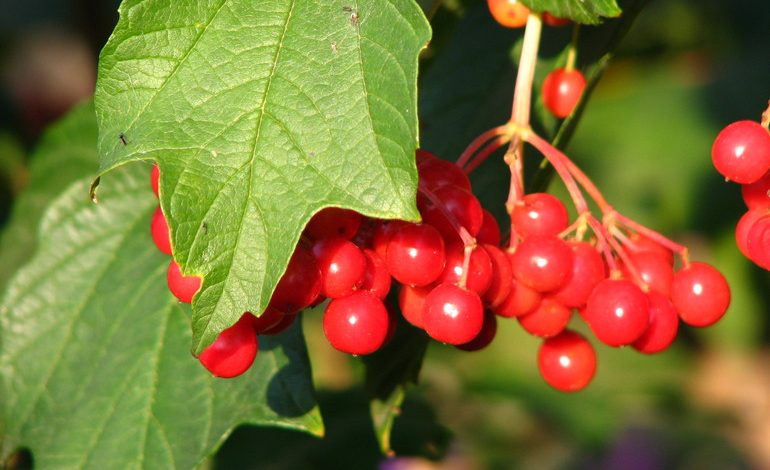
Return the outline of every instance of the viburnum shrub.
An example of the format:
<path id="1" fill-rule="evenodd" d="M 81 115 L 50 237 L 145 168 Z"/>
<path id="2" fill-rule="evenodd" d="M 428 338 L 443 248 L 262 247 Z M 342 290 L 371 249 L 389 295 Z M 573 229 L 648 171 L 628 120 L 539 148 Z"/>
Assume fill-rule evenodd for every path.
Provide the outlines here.
<path id="1" fill-rule="evenodd" d="M 123 1 L 119 24 L 102 52 L 95 102 L 83 111 L 98 134 L 98 151 L 105 189 L 98 205 L 84 204 L 85 183 L 64 194 L 42 221 L 40 252 L 16 280 L 0 310 L 0 366 L 20 376 L 3 382 L 1 406 L 11 447 L 30 443 L 42 468 L 83 467 L 79 449 L 95 448 L 88 456 L 92 466 L 196 467 L 241 423 L 276 425 L 323 435 L 323 422 L 315 399 L 303 326 L 329 341 L 309 342 L 312 351 L 343 352 L 362 364 L 373 419 L 383 451 L 389 452 L 389 434 L 409 381 L 416 381 L 428 343 L 447 350 L 449 358 L 495 346 L 497 334 L 517 329 L 537 339 L 529 359 L 548 387 L 574 393 L 588 386 L 599 369 L 596 350 L 625 347 L 648 355 L 664 352 L 683 326 L 708 327 L 723 318 L 731 302 L 728 282 L 715 266 L 691 259 L 689 248 L 634 220 L 606 199 L 596 182 L 563 151 L 603 70 L 638 9 L 622 14 L 615 0 L 582 0 L 578 2 L 492 0 L 477 2 L 474 35 L 483 27 L 507 40 L 499 65 L 473 71 L 485 89 L 503 78 L 513 50 L 518 56 L 510 119 L 482 132 L 493 113 L 459 106 L 468 79 L 451 60 L 418 84 L 418 64 L 442 65 L 441 48 L 456 47 L 452 41 L 435 41 L 421 57 L 431 34 L 429 22 L 414 0 L 252 2 L 244 0 L 171 6 L 158 0 Z M 767 112 L 762 122 L 740 121 L 727 127 L 716 140 L 711 160 L 727 179 L 741 183 L 748 211 L 735 228 L 740 251 L 759 265 L 770 269 L 770 142 Z M 110 454 L 116 436 L 135 436 L 160 457 L 140 448 L 116 463 L 97 458 Z M 484 177 L 494 171 L 494 160 L 506 166 L 504 196 L 494 199 Z M 538 54 L 543 33 L 562 43 L 562 54 Z M 432 103 L 434 116 L 467 108 L 469 116 L 450 116 L 455 127 L 427 114 Z M 599 26 L 608 44 L 581 35 L 611 16 L 617 19 Z M 37 445 L 54 435 L 73 440 L 73 447 Z M 567 198 L 545 192 L 553 177 L 564 183 Z M 125 434 L 112 423 L 142 422 Z M 188 436 L 203 436 L 192 450 Z M 154 166 L 125 165 L 140 159 Z"/>
<path id="2" fill-rule="evenodd" d="M 309 221 L 285 273 L 271 299 L 268 315 L 293 321 L 303 308 L 327 301 L 322 328 L 332 347 L 355 356 L 374 353 L 385 345 L 396 319 L 388 315 L 385 304 L 390 289 L 397 290 L 403 318 L 433 339 L 469 351 L 481 350 L 493 340 L 498 326 L 491 314 L 516 319 L 526 332 L 545 339 L 537 366 L 547 383 L 563 391 L 577 391 L 589 384 L 597 364 L 589 339 L 567 330 L 575 309 L 598 341 L 614 347 L 629 346 L 648 354 L 664 351 L 675 339 L 679 321 L 703 328 L 721 319 L 730 304 L 730 290 L 724 277 L 710 264 L 690 261 L 687 248 L 621 214 L 605 200 L 598 188 L 575 163 L 528 127 L 529 98 L 538 40 L 533 34 L 525 40 L 511 120 L 480 135 L 453 164 L 421 148 L 415 156 L 419 178 L 417 201 L 423 223 L 372 219 L 347 209 L 325 208 Z M 770 135 L 761 125 L 743 120 L 726 128 L 715 141 L 713 159 L 719 170 L 737 180 L 755 184 L 770 168 Z M 241 320 L 212 344 L 198 358 L 216 376 L 230 377 L 244 372 L 257 354 L 255 335 L 271 333 L 272 326 Z M 510 193 L 505 205 L 511 221 L 505 232 L 474 195 L 468 174 L 506 143 L 505 160 L 511 171 Z M 556 117 L 565 118 L 573 112 L 585 87 L 585 78 L 574 68 L 575 50 L 571 47 L 567 68 L 552 71 L 541 87 L 545 104 Z M 577 215 L 571 222 L 563 202 L 549 193 L 524 193 L 524 143 L 529 143 L 550 163 L 567 188 Z M 201 279 L 182 275 L 173 260 L 169 269 L 169 288 L 180 301 L 191 303 Z M 153 240 L 163 253 L 170 253 L 168 226 L 159 207 L 152 221 Z M 764 253 L 764 233 L 758 219 L 744 233 L 747 253 Z M 504 9 L 511 18 L 520 13 L 520 2 L 488 2 L 498 21 Z M 532 31 L 540 28 L 539 17 L 525 13 Z M 598 218 L 590 209 L 585 195 L 594 200 L 601 214 Z M 575 355 L 575 367 L 559 366 L 561 360 Z M 152 189 L 158 188 L 158 169 L 154 166 L 151 177 Z M 761 197 L 751 196 L 756 210 L 762 210 Z M 751 194 L 762 194 L 762 190 L 750 189 Z M 248 324 L 252 334 L 242 334 Z M 677 266 L 671 254 L 680 258 Z"/>

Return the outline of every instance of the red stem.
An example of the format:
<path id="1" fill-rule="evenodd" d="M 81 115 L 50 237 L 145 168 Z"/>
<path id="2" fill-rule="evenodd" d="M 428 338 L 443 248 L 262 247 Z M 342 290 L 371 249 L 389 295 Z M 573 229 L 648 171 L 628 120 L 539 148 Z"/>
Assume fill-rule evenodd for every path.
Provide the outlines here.
<path id="1" fill-rule="evenodd" d="M 469 174 L 481 165 L 490 155 L 510 141 L 510 136 L 506 135 L 501 135 L 486 144 L 486 146 L 476 153 L 474 158 L 473 158 L 462 167 L 466 174 Z"/>
<path id="2" fill-rule="evenodd" d="M 471 142 L 457 159 L 456 163 L 459 167 L 464 168 L 468 162 L 478 150 L 480 148 L 491 139 L 509 133 L 509 126 L 505 125 L 502 125 L 486 131 L 477 137 Z"/>

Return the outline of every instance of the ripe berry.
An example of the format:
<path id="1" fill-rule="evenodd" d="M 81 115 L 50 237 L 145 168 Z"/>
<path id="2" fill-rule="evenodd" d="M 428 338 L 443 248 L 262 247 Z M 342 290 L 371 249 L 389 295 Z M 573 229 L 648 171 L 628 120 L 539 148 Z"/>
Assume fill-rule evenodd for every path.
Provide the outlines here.
<path id="1" fill-rule="evenodd" d="M 535 235 L 542 236 L 556 236 L 566 229 L 569 223 L 569 217 L 565 206 L 558 198 L 548 193 L 533 193 L 525 195 L 514 209 L 512 223 L 518 235 L 524 238 Z"/>
<path id="2" fill-rule="evenodd" d="M 766 209 L 770 208 L 770 172 L 768 172 L 758 180 L 752 183 L 742 185 L 741 189 L 743 201 L 749 209 Z"/>
<path id="3" fill-rule="evenodd" d="M 354 292 L 363 280 L 366 269 L 366 258 L 362 251 L 353 243 L 343 238 L 335 237 L 320 240 L 313 245 L 312 251 L 322 275 L 322 295 L 329 298 L 338 298 L 347 296 Z"/>
<path id="4" fill-rule="evenodd" d="M 386 263 L 388 270 L 395 279 L 404 285 L 425 286 L 436 280 L 442 273 L 445 265 L 445 259 L 444 243 L 442 237 L 434 227 L 424 224 L 409 224 L 400 228 L 392 237 L 388 245 Z"/>
<path id="5" fill-rule="evenodd" d="M 668 297 L 670 293 L 671 284 L 674 275 L 672 266 L 664 257 L 654 252 L 647 251 L 647 252 L 632 253 L 629 257 L 635 268 L 638 275 L 644 283 L 648 286 L 650 290 L 658 292 Z M 632 280 L 630 275 L 630 271 L 626 270 L 628 274 L 627 278 Z"/>
<path id="6" fill-rule="evenodd" d="M 459 349 L 470 352 L 477 351 L 483 349 L 489 345 L 495 337 L 497 330 L 497 320 L 495 314 L 487 310 L 484 314 L 484 319 L 481 331 L 479 333 L 474 339 L 469 342 L 455 346 Z"/>
<path id="7" fill-rule="evenodd" d="M 597 284 L 606 278 L 606 271 L 604 262 L 598 251 L 591 245 L 584 242 L 572 241 L 568 243 L 573 254 L 572 272 L 564 286 L 552 294 L 553 298 L 568 307 L 577 308 L 582 307 Z"/>
<path id="8" fill-rule="evenodd" d="M 712 147 L 712 161 L 717 171 L 727 179 L 742 184 L 754 183 L 770 170 L 770 132 L 758 123 L 753 121 L 744 120 L 735 122 L 724 128 L 717 136 Z"/>
<path id="9" fill-rule="evenodd" d="M 530 313 L 538 306 L 541 301 L 541 295 L 536 291 L 530 288 L 513 278 L 511 280 L 511 289 L 509 294 L 503 302 L 497 306 L 493 307 L 493 311 L 498 315 L 503 317 L 510 318 L 518 317 Z"/>
<path id="10" fill-rule="evenodd" d="M 441 342 L 454 345 L 467 343 L 474 339 L 481 331 L 484 318 L 483 306 L 478 294 L 451 284 L 440 284 L 431 291 L 425 299 L 423 314 L 423 321 L 426 332 L 433 338 Z"/>
<path id="11" fill-rule="evenodd" d="M 363 250 L 367 260 L 365 274 L 360 289 L 369 291 L 380 299 L 385 299 L 391 288 L 391 277 L 384 260 L 375 252 L 368 249 Z"/>
<path id="12" fill-rule="evenodd" d="M 598 284 L 590 296 L 583 314 L 584 318 L 597 338 L 601 341 L 611 346 L 624 346 L 632 343 L 642 335 L 649 325 L 649 303 L 647 297 L 640 288 L 630 281 L 607 279 Z"/>
<path id="13" fill-rule="evenodd" d="M 172 258 L 167 271 L 167 280 L 168 288 L 177 299 L 184 303 L 191 303 L 194 296 L 200 288 L 202 281 L 200 277 L 194 276 L 183 276 L 179 266 Z"/>
<path id="14" fill-rule="evenodd" d="M 544 23 L 550 26 L 557 27 L 565 26 L 570 24 L 571 20 L 556 17 L 547 12 L 542 12 L 542 19 Z"/>
<path id="15" fill-rule="evenodd" d="M 168 255 L 172 254 L 169 229 L 167 222 L 159 205 L 155 211 L 151 223 L 151 230 L 152 238 L 157 248 L 163 253 Z"/>
<path id="16" fill-rule="evenodd" d="M 480 229 L 476 236 L 476 239 L 479 244 L 487 244 L 499 246 L 501 241 L 501 234 L 499 225 L 495 217 L 486 209 L 482 209 L 483 217 L 482 224 Z"/>
<path id="17" fill-rule="evenodd" d="M 501 304 L 508 296 L 511 290 L 513 273 L 509 256 L 496 246 L 484 243 L 483 247 L 489 255 L 492 267 L 492 274 L 490 284 L 483 296 L 484 301 L 493 308 Z"/>
<path id="18" fill-rule="evenodd" d="M 675 339 L 677 335 L 679 319 L 676 311 L 672 303 L 667 297 L 656 292 L 650 292 L 647 294 L 649 303 L 649 325 L 641 337 L 632 343 L 633 348 L 645 354 L 653 354 L 667 349 Z"/>
<path id="19" fill-rule="evenodd" d="M 158 165 L 154 164 L 151 171 L 151 186 L 152 190 L 157 197 L 159 197 L 159 183 L 160 171 Z"/>
<path id="20" fill-rule="evenodd" d="M 306 226 L 305 231 L 310 237 L 316 240 L 326 238 L 339 237 L 350 240 L 355 236 L 358 231 L 362 221 L 362 216 L 356 212 L 351 210 L 339 208 L 329 207 L 320 211 L 313 216 Z"/>
<path id="21" fill-rule="evenodd" d="M 444 186 L 456 186 L 467 191 L 471 191 L 471 184 L 469 178 L 461 168 L 452 162 L 444 160 L 437 157 L 423 160 L 418 163 L 419 183 L 420 186 L 432 191 Z"/>
<path id="22" fill-rule="evenodd" d="M 708 326 L 718 321 L 725 313 L 730 303 L 730 291 L 727 281 L 721 273 L 707 263 L 693 262 L 688 266 L 676 272 L 672 283 L 671 300 L 681 319 L 687 324 L 698 327 Z"/>
<path id="23" fill-rule="evenodd" d="M 409 223 L 398 220 L 391 220 L 389 221 L 381 221 L 376 224 L 372 238 L 372 246 L 374 250 L 383 260 L 387 260 L 387 247 L 393 234 Z"/>
<path id="24" fill-rule="evenodd" d="M 751 224 L 746 235 L 745 246 L 748 258 L 761 267 L 765 269 L 770 269 L 770 213 L 759 217 Z M 743 226 L 736 229 L 736 237 L 738 233 L 737 230 Z"/>
<path id="25" fill-rule="evenodd" d="M 596 355 L 594 349 L 585 337 L 575 332 L 567 330 L 556 336 L 545 340 L 538 351 L 538 367 L 542 377 L 549 385 L 561 391 L 572 392 L 580 390 L 589 384 L 595 374 L 596 366 Z"/>
<path id="26" fill-rule="evenodd" d="M 335 299 L 328 304 L 323 319 L 323 327 L 325 335 L 332 346 L 336 349 L 349 354 L 362 355 L 373 353 L 383 345 L 388 332 L 389 322 L 388 313 L 382 301 L 371 293 L 366 291 L 358 291 L 348 296 Z"/>
<path id="27" fill-rule="evenodd" d="M 415 287 L 407 285 L 403 285 L 399 291 L 398 302 L 403 317 L 411 324 L 419 328 L 424 329 L 424 324 L 423 315 L 425 299 L 429 293 L 433 290 L 433 286 Z"/>
<path id="28" fill-rule="evenodd" d="M 525 26 L 530 12 L 528 8 L 518 0 L 488 0 L 488 6 L 491 13 L 495 20 L 501 25 L 508 28 L 519 28 Z"/>
<path id="29" fill-rule="evenodd" d="M 198 358 L 202 365 L 216 377 L 229 378 L 239 376 L 248 370 L 254 361 L 258 351 L 258 340 L 252 326 L 252 315 L 247 311 L 234 325 L 221 332 L 215 341 L 201 353 Z"/>
<path id="30" fill-rule="evenodd" d="M 640 234 L 635 232 L 629 238 L 630 243 L 628 247 L 633 253 L 651 251 L 656 253 L 666 259 L 669 264 L 673 265 L 673 252 L 656 242 Z"/>
<path id="31" fill-rule="evenodd" d="M 747 258 L 751 259 L 749 247 L 749 234 L 755 223 L 760 219 L 770 214 L 767 210 L 755 209 L 746 212 L 737 223 L 735 231 L 736 244 L 742 254 Z"/>
<path id="32" fill-rule="evenodd" d="M 545 297 L 533 311 L 517 318 L 521 326 L 529 333 L 535 336 L 544 337 L 550 337 L 558 335 L 566 328 L 571 316 L 571 309 L 563 305 L 556 300 L 550 297 Z"/>
<path id="33" fill-rule="evenodd" d="M 558 68 L 549 73 L 543 83 L 542 92 L 543 100 L 546 107 L 552 114 L 558 118 L 565 118 L 571 114 L 577 105 L 586 86 L 586 82 L 582 73 L 578 70 L 567 70 L 562 68 Z"/>
<path id="34" fill-rule="evenodd" d="M 258 334 L 262 334 L 263 331 L 269 330 L 279 324 L 284 318 L 285 314 L 282 312 L 272 307 L 269 307 L 258 317 L 251 315 L 253 329 Z"/>
<path id="35" fill-rule="evenodd" d="M 471 251 L 469 262 L 469 268 L 466 277 L 466 288 L 475 292 L 480 295 L 484 294 L 489 287 L 492 280 L 492 276 L 493 272 L 492 263 L 488 254 L 482 247 L 477 247 Z M 446 248 L 446 265 L 444 270 L 437 282 L 442 283 L 459 284 L 464 272 L 464 267 L 465 251 L 464 246 L 457 244 L 452 244 Z"/>
<path id="36" fill-rule="evenodd" d="M 271 306 L 283 312 L 292 313 L 303 309 L 311 305 L 320 294 L 323 284 L 322 274 L 314 257 L 308 250 L 301 246 L 297 246 L 282 277 L 277 285 L 270 301 Z"/>
<path id="37" fill-rule="evenodd" d="M 569 246 L 562 240 L 553 236 L 532 236 L 525 239 L 518 247 L 512 258 L 512 264 L 514 276 L 525 285 L 539 292 L 547 292 L 555 290 L 563 286 L 572 272 L 573 255 Z"/>
<path id="38" fill-rule="evenodd" d="M 457 186 L 443 186 L 433 191 L 433 193 L 443 206 L 443 210 L 421 194 L 417 197 L 417 201 L 424 223 L 434 226 L 447 240 L 459 240 L 458 232 L 448 218 L 450 216 L 455 219 L 460 226 L 464 228 L 474 237 L 479 231 L 483 222 L 483 214 L 481 204 L 473 194 Z"/>
<path id="39" fill-rule="evenodd" d="M 281 333 L 289 328 L 294 322 L 298 316 L 298 314 L 289 314 L 283 315 L 283 318 L 275 325 L 258 333 L 262 335 L 268 335 L 273 336 Z"/>

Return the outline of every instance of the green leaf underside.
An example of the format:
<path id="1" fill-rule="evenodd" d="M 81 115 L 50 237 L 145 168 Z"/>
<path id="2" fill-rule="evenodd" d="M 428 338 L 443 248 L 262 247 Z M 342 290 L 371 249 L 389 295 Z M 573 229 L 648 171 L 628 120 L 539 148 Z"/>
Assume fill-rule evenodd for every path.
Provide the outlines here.
<path id="1" fill-rule="evenodd" d="M 96 149 L 97 132 L 92 101 L 78 107 L 47 131 L 30 159 L 30 182 L 14 203 L 11 216 L 0 237 L 0 291 L 4 288 L 17 269 L 21 266 L 32 256 L 37 239 L 38 222 L 48 204 L 74 181 L 95 172 L 98 164 Z"/>
<path id="2" fill-rule="evenodd" d="M 123 1 L 116 30 L 101 54 L 96 100 L 102 172 L 134 160 L 153 159 L 161 166 L 161 204 L 171 227 L 174 255 L 185 273 L 202 276 L 205 282 L 193 305 L 193 350 L 199 352 L 246 310 L 262 313 L 309 217 L 325 206 L 347 207 L 373 217 L 417 220 L 415 150 L 417 143 L 416 89 L 417 55 L 430 36 L 429 26 L 414 0 L 373 0 L 366 2 L 343 0 L 233 0 L 201 1 L 182 7 L 167 0 Z"/>
<path id="3" fill-rule="evenodd" d="M 313 397 L 307 355 L 298 325 L 277 338 L 260 338 L 260 352 L 250 372 L 234 380 L 213 379 L 189 353 L 190 329 L 189 309 L 175 302 L 165 286 L 166 257 L 158 253 L 149 237 L 148 224 L 154 204 L 142 166 L 123 169 L 108 178 L 101 204 L 93 205 L 87 198 L 89 181 L 76 182 L 47 210 L 41 222 L 39 248 L 34 258 L 12 279 L 0 308 L 0 414 L 2 418 L 3 456 L 20 446 L 31 448 L 37 468 L 192 468 L 212 452 L 238 423 L 268 424 L 323 434 L 323 425 Z"/>
<path id="4" fill-rule="evenodd" d="M 523 0 L 524 4 L 534 11 L 539 12 L 547 12 L 554 16 L 561 18 L 568 18 L 578 23 L 591 24 L 596 24 L 600 23 L 602 17 L 616 17 L 620 15 L 622 11 L 615 0 Z"/>

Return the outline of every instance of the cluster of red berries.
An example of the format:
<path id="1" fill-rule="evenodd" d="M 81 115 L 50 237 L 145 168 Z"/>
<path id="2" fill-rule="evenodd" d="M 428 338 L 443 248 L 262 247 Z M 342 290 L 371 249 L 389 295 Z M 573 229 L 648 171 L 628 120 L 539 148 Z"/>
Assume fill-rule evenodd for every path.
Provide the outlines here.
<path id="1" fill-rule="evenodd" d="M 743 199 L 748 209 L 737 224 L 736 231 L 736 239 L 737 245 L 742 254 L 762 268 L 770 270 L 770 131 L 757 122 L 745 120 L 732 123 L 723 129 L 716 138 L 712 148 L 712 160 L 717 170 L 728 180 L 741 184 Z"/>

